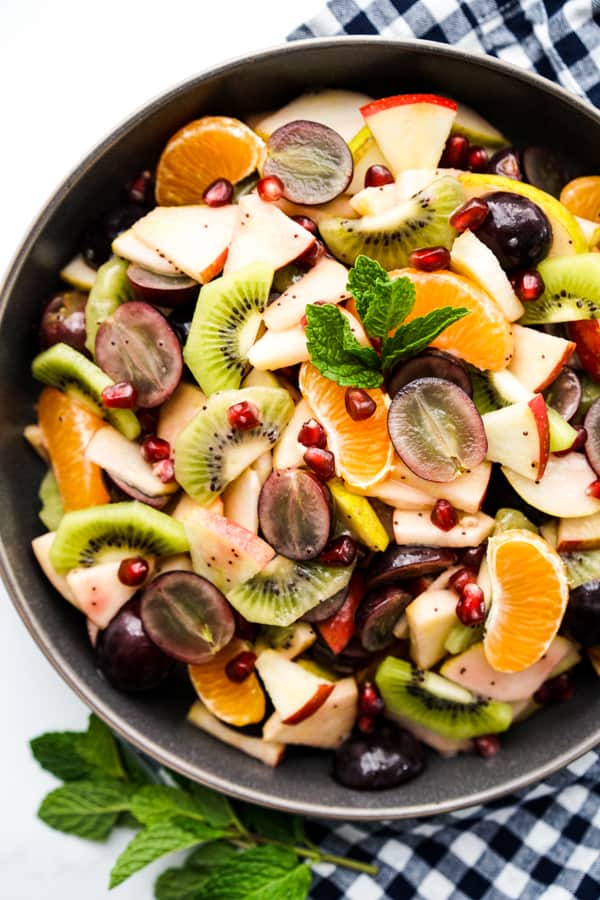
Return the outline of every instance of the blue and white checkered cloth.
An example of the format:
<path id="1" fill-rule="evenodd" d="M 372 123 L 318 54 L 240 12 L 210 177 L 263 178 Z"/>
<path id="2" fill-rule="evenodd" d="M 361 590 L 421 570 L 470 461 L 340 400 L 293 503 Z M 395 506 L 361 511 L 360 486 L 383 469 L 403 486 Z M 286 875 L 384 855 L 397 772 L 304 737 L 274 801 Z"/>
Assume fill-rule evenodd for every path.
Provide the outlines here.
<path id="1" fill-rule="evenodd" d="M 378 863 L 381 872 L 374 878 L 323 865 L 317 867 L 310 900 L 411 900 L 518 900 L 600 900 L 600 753 L 590 752 L 541 784 L 489 804 L 430 819 L 384 824 L 318 824 L 320 845 L 330 852 Z M 415 37 L 448 43 L 466 50 L 485 52 L 559 82 L 562 86 L 600 106 L 600 0 L 547 0 L 505 0 L 465 0 L 330 0 L 325 9 L 290 35 L 290 39 L 347 34 L 375 34 L 400 38 Z"/>

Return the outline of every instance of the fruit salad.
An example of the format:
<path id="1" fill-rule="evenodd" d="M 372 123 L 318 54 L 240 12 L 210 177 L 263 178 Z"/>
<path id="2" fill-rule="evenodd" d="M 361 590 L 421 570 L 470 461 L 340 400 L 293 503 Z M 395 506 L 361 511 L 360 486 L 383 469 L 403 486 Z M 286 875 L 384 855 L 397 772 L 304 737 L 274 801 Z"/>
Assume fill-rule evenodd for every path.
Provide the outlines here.
<path id="1" fill-rule="evenodd" d="M 45 533 L 33 540 L 35 558 L 57 593 L 83 613 L 98 672 L 118 691 L 151 691 L 183 666 L 189 674 L 190 724 L 272 767 L 282 762 L 289 744 L 319 748 L 333 755 L 333 777 L 350 789 L 392 788 L 423 771 L 429 753 L 495 755 L 507 729 L 574 694 L 573 667 L 600 663 L 600 175 L 571 178 L 558 156 L 541 146 L 516 147 L 480 114 L 446 97 L 414 93 L 377 99 L 350 91 L 323 90 L 298 97 L 281 109 L 243 121 L 222 115 L 198 117 L 169 138 L 154 169 L 141 172 L 123 191 L 123 198 L 81 235 L 81 252 L 60 272 L 64 284 L 43 308 L 32 374 L 43 386 L 26 437 L 47 465 L 39 491 Z"/>

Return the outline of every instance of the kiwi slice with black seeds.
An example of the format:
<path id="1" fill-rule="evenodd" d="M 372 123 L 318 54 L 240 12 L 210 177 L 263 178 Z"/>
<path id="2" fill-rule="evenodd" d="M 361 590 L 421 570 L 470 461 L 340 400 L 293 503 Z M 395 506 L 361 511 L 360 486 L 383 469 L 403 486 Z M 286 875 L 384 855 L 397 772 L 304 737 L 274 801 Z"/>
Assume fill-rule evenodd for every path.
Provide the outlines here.
<path id="1" fill-rule="evenodd" d="M 274 272 L 272 268 L 260 261 L 244 267 L 235 272 L 216 279 L 202 288 L 195 310 L 189 334 L 184 349 L 184 359 L 203 391 L 209 395 L 216 391 L 238 388 L 244 375 L 249 369 L 247 354 L 255 340 L 262 321 L 262 315 L 268 300 Z"/>
<path id="2" fill-rule="evenodd" d="M 118 257 L 112 257 L 97 270 L 96 276 L 85 306 L 86 346 L 91 355 L 95 356 L 95 342 L 98 329 L 116 310 L 123 303 L 137 298 L 127 278 L 127 270 L 129 266 L 129 262 Z"/>
<path id="3" fill-rule="evenodd" d="M 409 199 L 380 214 L 356 219 L 326 218 L 319 223 L 320 234 L 331 252 L 340 260 L 348 265 L 353 265 L 359 255 L 364 254 L 376 260 L 388 271 L 408 265 L 410 252 L 421 247 L 439 246 L 450 247 L 456 236 L 456 232 L 449 221 L 450 216 L 465 199 L 463 188 L 455 178 L 444 176 L 436 180 Z"/>
<path id="4" fill-rule="evenodd" d="M 163 556 L 188 552 L 189 546 L 183 524 L 174 518 L 137 501 L 131 501 L 97 506 L 66 513 L 60 523 L 50 550 L 50 560 L 57 572 L 63 573 L 79 567 L 88 567 L 99 563 L 131 556 Z"/>
<path id="5" fill-rule="evenodd" d="M 600 318 L 600 253 L 587 253 L 567 256 L 550 257 L 539 264 L 538 270 L 543 279 L 545 287 L 544 292 L 539 299 L 525 304 L 525 312 L 519 323 L 524 325 L 557 323 Z"/>
<path id="6" fill-rule="evenodd" d="M 227 598 L 233 607 L 250 622 L 283 627 L 290 625 L 318 604 L 344 589 L 349 583 L 353 567 L 329 567 L 310 562 L 297 562 L 278 555 L 273 558 L 260 572 L 228 593 Z"/>
<path id="7" fill-rule="evenodd" d="M 177 481 L 190 496 L 202 505 L 208 505 L 222 492 L 224 488 L 263 453 L 271 449 L 278 440 L 294 409 L 294 404 L 287 391 L 282 388 L 256 386 L 212 394 L 190 423 L 179 433 L 175 445 L 175 472 Z M 229 422 L 228 411 L 232 406 L 245 401 L 257 408 L 259 423 L 253 428 L 243 430 L 233 427 Z"/>
<path id="8" fill-rule="evenodd" d="M 566 567 L 569 586 L 571 590 L 585 583 L 600 579 L 600 549 L 587 551 L 572 551 L 562 554 L 561 557 Z"/>
<path id="9" fill-rule="evenodd" d="M 133 440 L 139 436 L 141 428 L 138 419 L 131 410 L 105 408 L 102 402 L 102 390 L 113 384 L 113 380 L 94 363 L 81 353 L 64 343 L 57 343 L 36 356 L 32 364 L 33 377 L 44 383 L 55 387 L 69 394 L 101 417 L 108 420 L 128 439 Z"/>
<path id="10" fill-rule="evenodd" d="M 407 661 L 388 656 L 378 668 L 375 680 L 385 704 L 386 712 L 391 716 L 400 715 L 447 737 L 460 740 L 505 731 L 512 723 L 512 709 L 510 704 L 478 698 L 468 690 L 433 672 L 420 670 Z"/>

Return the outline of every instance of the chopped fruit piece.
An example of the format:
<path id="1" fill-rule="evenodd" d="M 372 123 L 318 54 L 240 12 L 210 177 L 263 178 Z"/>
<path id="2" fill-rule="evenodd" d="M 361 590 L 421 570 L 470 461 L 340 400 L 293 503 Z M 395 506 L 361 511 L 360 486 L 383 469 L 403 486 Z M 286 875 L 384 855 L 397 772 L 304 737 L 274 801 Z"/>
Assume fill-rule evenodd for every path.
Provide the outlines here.
<path id="1" fill-rule="evenodd" d="M 337 655 L 343 652 L 352 638 L 355 628 L 355 616 L 365 593 L 365 585 L 364 578 L 361 572 L 357 571 L 352 576 L 342 605 L 327 619 L 317 622 L 317 627 L 322 638 L 327 644 L 333 653 Z"/>
<path id="2" fill-rule="evenodd" d="M 156 431 L 157 436 L 168 442 L 173 447 L 178 435 L 200 410 L 206 401 L 205 395 L 198 387 L 185 382 L 181 382 L 169 399 L 161 406 Z"/>
<path id="3" fill-rule="evenodd" d="M 480 369 L 495 371 L 505 368 L 509 364 L 513 350 L 513 340 L 510 326 L 501 310 L 488 293 L 463 276 L 445 270 L 431 273 L 420 272 L 411 268 L 394 272 L 398 276 L 407 275 L 416 287 L 416 304 L 406 321 L 425 315 L 435 309 L 448 306 L 466 308 L 470 313 L 447 328 L 432 342 L 432 346 L 453 353 Z"/>
<path id="4" fill-rule="evenodd" d="M 492 469 L 491 463 L 484 461 L 469 471 L 448 482 L 440 483 L 429 481 L 416 475 L 395 456 L 390 477 L 373 488 L 368 493 L 375 493 L 387 503 L 384 493 L 390 491 L 388 498 L 390 505 L 400 508 L 420 510 L 429 506 L 433 507 L 436 500 L 442 497 L 450 502 L 455 507 L 469 513 L 475 513 L 479 511 L 486 493 Z M 403 506 L 402 500 L 407 499 L 407 494 L 393 489 L 414 489 L 416 506 Z"/>
<path id="5" fill-rule="evenodd" d="M 182 206 L 201 203 L 205 189 L 218 178 L 224 178 L 235 184 L 262 166 L 265 154 L 264 142 L 247 126 L 239 120 L 224 116 L 207 116 L 188 123 L 171 137 L 161 154 L 156 173 L 156 200 L 162 206 Z"/>
<path id="6" fill-rule="evenodd" d="M 600 548 L 600 513 L 579 518 L 559 519 L 556 542 L 556 548 L 559 553 L 594 550 Z"/>
<path id="7" fill-rule="evenodd" d="M 363 124 L 348 143 L 353 157 L 354 167 L 353 177 L 348 189 L 349 194 L 354 195 L 364 189 L 366 172 L 373 165 L 385 165 L 386 161 L 368 126 Z M 361 118 L 361 123 L 365 121 Z"/>
<path id="8" fill-rule="evenodd" d="M 405 613 L 408 624 L 410 640 L 410 657 L 421 668 L 426 669 L 434 665 L 446 655 L 445 643 L 451 630 L 456 624 L 456 610 L 457 600 L 455 591 L 431 588 L 415 598 L 407 607 Z"/>
<path id="9" fill-rule="evenodd" d="M 350 529 L 356 540 L 365 545 L 373 551 L 382 551 L 387 548 L 389 540 L 386 530 L 373 508 L 367 499 L 348 490 L 342 482 L 336 479 L 329 482 L 328 486 L 335 503 L 337 512 Z"/>
<path id="10" fill-rule="evenodd" d="M 348 677 L 334 683 L 333 690 L 318 710 L 298 724 L 292 725 L 284 725 L 278 713 L 273 713 L 263 727 L 263 737 L 267 740 L 281 741 L 285 744 L 296 744 L 329 749 L 335 749 L 348 737 L 356 720 L 358 691 L 355 678 Z"/>
<path id="11" fill-rule="evenodd" d="M 465 137 L 471 142 L 493 148 L 505 146 L 508 142 L 504 135 L 485 118 L 469 106 L 459 102 L 455 120 L 452 127 L 452 134 L 461 135 Z"/>
<path id="12" fill-rule="evenodd" d="M 188 721 L 219 741 L 241 751 L 271 767 L 275 767 L 281 763 L 285 754 L 285 743 L 253 737 L 225 725 L 209 712 L 203 704 L 198 701 L 191 706 L 188 715 Z"/>
<path id="13" fill-rule="evenodd" d="M 63 598 L 73 605 L 77 605 L 74 595 L 64 575 L 57 572 L 50 559 L 50 550 L 55 538 L 55 532 L 48 532 L 32 540 L 32 549 L 38 563 L 44 574 L 52 586 Z"/>
<path id="14" fill-rule="evenodd" d="M 205 204 L 210 207 L 217 207 L 224 206 L 232 202 L 233 192 L 233 185 L 228 179 L 222 178 L 218 178 L 207 187 L 202 195 L 202 199 Z"/>
<path id="15" fill-rule="evenodd" d="M 550 456 L 543 478 L 537 482 L 503 466 L 502 471 L 513 488 L 528 504 L 549 515 L 559 518 L 577 518 L 600 512 L 600 503 L 586 491 L 595 478 L 595 474 L 582 454 L 572 453 L 564 457 Z"/>
<path id="16" fill-rule="evenodd" d="M 89 291 L 93 285 L 96 277 L 96 270 L 87 264 L 82 254 L 78 254 L 61 270 L 60 277 L 67 283 L 80 290 Z"/>
<path id="17" fill-rule="evenodd" d="M 554 381 L 569 360 L 575 348 L 574 342 L 530 328 L 515 324 L 513 328 L 513 355 L 508 369 L 521 383 L 527 389 L 535 392 L 543 390 Z"/>
<path id="18" fill-rule="evenodd" d="M 284 185 L 281 179 L 276 175 L 270 175 L 260 179 L 257 183 L 256 189 L 260 199 L 266 202 L 274 202 L 280 200 L 284 194 Z"/>
<path id="19" fill-rule="evenodd" d="M 224 515 L 254 534 L 258 534 L 259 523 L 258 518 L 258 501 L 262 485 L 259 474 L 253 467 L 249 467 L 239 474 L 225 489 L 223 496 Z"/>
<path id="20" fill-rule="evenodd" d="M 490 158 L 487 170 L 491 173 L 511 178 L 518 181 L 529 180 L 531 179 L 523 179 L 519 157 L 511 147 L 500 150 Z"/>
<path id="21" fill-rule="evenodd" d="M 486 658 L 493 668 L 502 672 L 519 672 L 538 662 L 547 651 L 559 628 L 569 599 L 569 591 L 565 567 L 558 554 L 540 537 L 528 531 L 515 529 L 494 537 L 488 542 L 488 561 L 492 587 L 492 604 L 487 620 L 483 646 Z"/>
<path id="22" fill-rule="evenodd" d="M 341 535 L 329 542 L 319 556 L 319 562 L 324 565 L 331 566 L 347 566 L 352 564 L 356 558 L 357 550 L 356 542 L 349 535 Z"/>
<path id="23" fill-rule="evenodd" d="M 157 251 L 146 245 L 134 232 L 132 227 L 117 236 L 112 244 L 112 250 L 115 255 L 152 273 L 168 277 L 182 276 L 181 270 Z"/>
<path id="24" fill-rule="evenodd" d="M 108 503 L 110 498 L 103 481 L 101 467 L 85 458 L 85 450 L 91 439 L 105 424 L 102 419 L 68 395 L 52 387 L 46 387 L 38 399 L 38 420 L 58 485 L 64 509 L 68 511 Z"/>
<path id="25" fill-rule="evenodd" d="M 67 574 L 66 579 L 77 606 L 95 625 L 102 629 L 106 628 L 120 610 L 137 591 L 139 586 L 145 581 L 150 571 L 150 567 L 146 561 L 146 574 L 139 583 L 131 585 L 124 582 L 120 576 L 122 563 L 118 561 L 110 561 L 89 567 L 75 568 Z"/>
<path id="26" fill-rule="evenodd" d="M 387 429 L 387 406 L 384 393 L 377 388 L 367 392 L 377 405 L 376 411 L 370 418 L 356 423 L 348 416 L 345 406 L 345 389 L 324 377 L 312 365 L 304 364 L 300 372 L 300 390 L 309 403 L 319 421 L 324 425 L 328 438 L 328 444 L 335 457 L 336 471 L 350 486 L 365 489 L 384 479 L 391 465 L 392 452 Z"/>
<path id="27" fill-rule="evenodd" d="M 271 700 L 284 725 L 295 725 L 312 715 L 322 706 L 334 689 L 334 683 L 326 681 L 274 650 L 267 649 L 260 654 L 256 661 L 256 668 Z"/>
<path id="28" fill-rule="evenodd" d="M 306 621 L 299 621 L 286 628 L 263 626 L 260 631 L 260 635 L 255 645 L 257 655 L 269 647 L 276 650 L 287 658 L 292 659 L 299 657 L 315 643 L 317 635 L 311 625 Z"/>
<path id="29" fill-rule="evenodd" d="M 301 95 L 275 112 L 249 122 L 258 134 L 265 138 L 269 137 L 275 130 L 288 123 L 302 119 L 323 124 L 337 131 L 346 141 L 350 141 L 364 124 L 359 108 L 372 99 L 366 94 L 340 89 L 325 89 L 311 91 Z"/>
<path id="30" fill-rule="evenodd" d="M 240 727 L 259 722 L 264 718 L 266 707 L 265 696 L 257 677 L 251 670 L 243 681 L 234 681 L 228 677 L 227 666 L 242 653 L 250 651 L 250 644 L 235 638 L 211 659 L 197 665 L 190 665 L 188 670 L 192 684 L 201 700 L 210 712 L 223 722 Z"/>
<path id="31" fill-rule="evenodd" d="M 315 421 L 309 405 L 306 400 L 301 399 L 297 404 L 291 418 L 283 431 L 280 439 L 273 449 L 273 469 L 277 470 L 301 466 L 303 462 L 303 455 L 307 446 L 326 446 L 326 440 L 323 429 L 323 436 L 310 432 L 317 439 L 315 444 L 305 444 L 300 441 L 300 433 L 305 422 Z"/>
<path id="32" fill-rule="evenodd" d="M 484 415 L 483 420 L 488 444 L 487 455 L 488 460 L 499 463 L 522 475 L 535 481 L 542 479 L 549 457 L 549 425 L 546 404 L 541 394 L 537 394 L 529 401 L 522 401 Z"/>
<path id="33" fill-rule="evenodd" d="M 472 280 L 490 295 L 500 307 L 508 320 L 513 322 L 521 317 L 524 311 L 523 307 L 516 296 L 509 280 L 492 251 L 471 231 L 467 229 L 453 243 L 451 254 L 451 268 L 455 271 Z"/>
<path id="34" fill-rule="evenodd" d="M 574 215 L 596 222 L 600 221 L 600 176 L 584 176 L 572 180 L 564 186 L 560 194 L 560 201 L 567 210 Z"/>
<path id="35" fill-rule="evenodd" d="M 488 537 L 494 526 L 494 519 L 482 513 L 470 514 L 459 512 L 457 523 L 450 531 L 444 532 L 431 523 L 429 511 L 409 511 L 397 509 L 394 511 L 393 524 L 396 543 L 401 545 L 408 544 L 429 545 L 443 547 L 469 547 L 478 545 Z"/>
<path id="36" fill-rule="evenodd" d="M 571 322 L 568 326 L 569 337 L 575 342 L 577 353 L 585 371 L 594 382 L 600 382 L 600 321 L 596 320 Z"/>
<path id="37" fill-rule="evenodd" d="M 307 304 L 322 301 L 338 303 L 348 298 L 346 287 L 348 272 L 345 266 L 329 257 L 324 257 L 299 280 L 291 284 L 285 292 L 266 308 L 263 317 L 266 327 L 274 331 L 281 331 L 299 324 L 305 312 Z"/>
<path id="38" fill-rule="evenodd" d="M 297 258 L 315 241 L 314 235 L 286 216 L 277 206 L 270 202 L 264 202 L 257 194 L 250 194 L 239 199 L 239 215 L 229 247 L 225 269 L 226 273 L 233 272 L 251 263 L 262 262 L 276 270 Z"/>

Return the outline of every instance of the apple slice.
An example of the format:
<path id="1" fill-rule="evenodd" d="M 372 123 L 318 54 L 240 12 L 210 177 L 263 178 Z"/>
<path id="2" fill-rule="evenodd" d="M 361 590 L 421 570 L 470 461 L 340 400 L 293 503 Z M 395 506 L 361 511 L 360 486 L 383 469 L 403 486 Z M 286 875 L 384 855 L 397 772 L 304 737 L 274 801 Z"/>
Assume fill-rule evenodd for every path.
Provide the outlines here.
<path id="1" fill-rule="evenodd" d="M 416 597 L 405 610 L 410 636 L 410 656 L 417 666 L 423 669 L 428 669 L 437 663 L 446 655 L 445 642 L 451 630 L 457 623 L 456 609 L 458 597 L 455 591 L 443 589 L 433 590 L 429 589 Z"/>
<path id="2" fill-rule="evenodd" d="M 362 93 L 340 89 L 325 89 L 307 92 L 296 98 L 280 109 L 265 116 L 256 117 L 249 123 L 260 136 L 266 139 L 278 128 L 292 121 L 307 120 L 323 124 L 337 131 L 345 141 L 349 142 L 364 125 L 359 109 L 365 104 L 370 102 L 372 98 Z"/>
<path id="3" fill-rule="evenodd" d="M 256 668 L 283 725 L 296 725 L 313 714 L 323 705 L 334 689 L 335 683 L 318 676 L 274 650 L 268 649 L 260 654 L 256 661 Z"/>
<path id="4" fill-rule="evenodd" d="M 258 516 L 258 501 L 262 486 L 262 482 L 258 472 L 252 467 L 248 467 L 238 477 L 228 484 L 222 496 L 225 516 L 231 520 L 254 534 L 258 534 L 259 523 Z"/>
<path id="5" fill-rule="evenodd" d="M 285 724 L 277 711 L 266 721 L 263 730 L 263 739 L 271 741 L 279 741 L 285 744 L 295 744 L 327 749 L 335 749 L 348 737 L 356 720 L 358 699 L 358 689 L 354 677 L 348 677 L 333 683 L 333 690 L 320 708 L 302 721 L 294 725 Z"/>
<path id="6" fill-rule="evenodd" d="M 177 502 L 170 512 L 171 517 L 179 521 L 184 522 L 188 520 L 197 518 L 202 522 L 204 522 L 203 514 L 206 509 L 218 515 L 223 515 L 223 502 L 220 496 L 215 498 L 207 507 L 203 506 L 183 492 Z"/>
<path id="7" fill-rule="evenodd" d="M 524 308 L 515 293 L 506 274 L 501 267 L 496 256 L 474 233 L 467 229 L 456 238 L 451 250 L 451 267 L 454 271 L 467 277 L 486 290 L 501 308 L 508 321 L 513 322 L 520 318 L 524 312 Z"/>
<path id="8" fill-rule="evenodd" d="M 155 577 L 165 572 L 174 571 L 193 571 L 193 567 L 190 554 L 174 554 L 167 557 L 162 557 L 157 560 L 155 571 Z"/>
<path id="9" fill-rule="evenodd" d="M 131 227 L 117 236 L 112 243 L 112 250 L 114 254 L 157 274 L 168 276 L 181 276 L 181 271 L 158 252 L 142 242 Z"/>
<path id="10" fill-rule="evenodd" d="M 549 458 L 549 426 L 546 404 L 541 394 L 537 394 L 530 401 L 522 401 L 486 414 L 482 418 L 488 443 L 486 456 L 488 460 L 500 463 L 528 478 L 534 480 L 542 478 Z"/>
<path id="11" fill-rule="evenodd" d="M 273 331 L 281 331 L 299 324 L 304 314 L 307 305 L 316 301 L 326 301 L 332 303 L 339 303 L 350 296 L 346 290 L 348 271 L 346 267 L 330 257 L 324 257 L 299 280 L 293 284 L 278 298 L 266 308 L 263 317 L 264 324 Z"/>
<path id="12" fill-rule="evenodd" d="M 61 269 L 60 274 L 61 279 L 70 285 L 81 290 L 90 291 L 93 286 L 98 271 L 87 264 L 81 252 L 75 256 Z"/>
<path id="13" fill-rule="evenodd" d="M 187 718 L 189 722 L 214 737 L 220 742 L 239 750 L 271 767 L 276 767 L 282 760 L 285 754 L 285 744 L 278 742 L 250 736 L 236 728 L 232 728 L 226 725 L 213 716 L 200 701 L 196 701 L 189 710 Z M 220 745 L 215 745 L 215 752 L 219 752 Z"/>
<path id="14" fill-rule="evenodd" d="M 101 629 L 105 628 L 116 614 L 135 593 L 139 590 L 139 586 L 128 586 L 122 583 L 118 577 L 120 561 L 114 560 L 84 568 L 73 569 L 65 577 L 77 606 L 87 617 L 90 621 Z M 146 557 L 149 567 L 148 579 L 151 576 L 154 566 L 154 560 Z"/>
<path id="15" fill-rule="evenodd" d="M 406 169 L 425 168 L 435 169 L 438 164 L 456 115 L 457 103 L 446 98 L 427 94 L 409 94 L 389 97 L 374 101 L 362 107 L 361 112 L 393 172 L 397 173 Z"/>
<path id="16" fill-rule="evenodd" d="M 167 260 L 190 277 L 204 284 L 220 273 L 223 268 L 238 216 L 238 207 L 233 205 L 214 208 L 203 206 L 157 207 L 132 226 L 133 233 L 142 243 Z"/>
<path id="17" fill-rule="evenodd" d="M 452 134 L 459 134 L 468 138 L 471 144 L 482 145 L 495 149 L 506 146 L 510 143 L 490 122 L 469 106 L 459 102 L 455 120 L 452 129 Z"/>
<path id="18" fill-rule="evenodd" d="M 206 401 L 204 393 L 196 386 L 182 381 L 171 396 L 161 407 L 156 432 L 159 437 L 167 441 L 173 447 L 179 433 L 191 420 L 201 408 Z"/>
<path id="19" fill-rule="evenodd" d="M 580 518 L 561 519 L 558 524 L 556 547 L 559 553 L 578 551 L 594 550 L 600 548 L 600 513 Z"/>
<path id="20" fill-rule="evenodd" d="M 563 366 L 567 364 L 575 348 L 574 342 L 527 327 L 515 324 L 512 329 L 514 341 L 513 355 L 508 369 L 526 389 L 536 392 L 541 391 L 553 382 L 560 372 Z"/>
<path id="21" fill-rule="evenodd" d="M 258 195 L 253 193 L 239 198 L 239 215 L 232 235 L 224 271 L 227 273 L 234 272 L 247 265 L 259 261 L 273 268 L 278 269 L 295 259 L 311 246 L 315 239 L 313 234 L 296 223 L 272 203 L 262 201 Z"/>
<path id="22" fill-rule="evenodd" d="M 402 506 L 402 503 L 389 503 L 397 508 L 421 508 L 435 505 L 436 499 L 446 499 L 455 507 L 469 513 L 474 513 L 478 512 L 484 500 L 491 474 L 492 465 L 488 462 L 484 461 L 470 471 L 458 477 L 452 481 L 441 484 L 425 480 L 414 474 L 399 458 L 395 457 L 390 478 L 368 491 L 388 503 L 382 493 L 376 494 L 376 490 L 385 491 L 388 481 L 408 487 L 417 492 L 419 497 L 430 497 L 418 507 L 414 506 Z"/>
<path id="23" fill-rule="evenodd" d="M 303 456 L 307 448 L 298 442 L 298 434 L 303 424 L 315 416 L 307 401 L 303 397 L 296 406 L 293 414 L 282 433 L 280 439 L 273 449 L 273 469 L 278 470 L 288 468 L 299 467 L 303 465 Z"/>
<path id="24" fill-rule="evenodd" d="M 597 477 L 582 453 L 571 453 L 564 457 L 550 456 L 543 478 L 536 482 L 503 465 L 502 471 L 513 488 L 527 503 L 544 513 L 559 518 L 575 518 L 587 516 L 600 512 L 600 501 L 588 493 L 589 486 Z"/>
<path id="25" fill-rule="evenodd" d="M 145 501 L 151 505 L 178 491 L 178 484 L 174 481 L 165 483 L 154 473 L 152 465 L 143 459 L 139 444 L 126 438 L 121 432 L 109 425 L 105 425 L 96 431 L 85 448 L 84 455 L 87 460 L 98 465 L 125 491 L 136 499 Z"/>
<path id="26" fill-rule="evenodd" d="M 442 735 L 423 725 L 415 722 L 399 714 L 395 714 L 390 710 L 386 710 L 386 717 L 411 733 L 420 741 L 440 753 L 443 757 L 450 758 L 461 752 L 470 752 L 473 748 L 473 743 L 472 739 L 460 739 L 452 738 Z"/>
<path id="27" fill-rule="evenodd" d="M 48 532 L 32 540 L 32 548 L 37 561 L 47 579 L 61 596 L 73 605 L 77 606 L 78 604 L 65 576 L 58 573 L 55 569 L 50 560 L 50 549 L 55 537 L 55 532 Z"/>
<path id="28" fill-rule="evenodd" d="M 490 535 L 495 523 L 494 519 L 480 512 L 471 514 L 458 511 L 458 522 L 450 531 L 443 531 L 431 522 L 429 509 L 418 511 L 408 511 L 396 509 L 393 516 L 394 537 L 397 544 L 413 544 L 443 547 L 476 547 Z"/>

